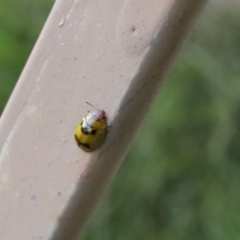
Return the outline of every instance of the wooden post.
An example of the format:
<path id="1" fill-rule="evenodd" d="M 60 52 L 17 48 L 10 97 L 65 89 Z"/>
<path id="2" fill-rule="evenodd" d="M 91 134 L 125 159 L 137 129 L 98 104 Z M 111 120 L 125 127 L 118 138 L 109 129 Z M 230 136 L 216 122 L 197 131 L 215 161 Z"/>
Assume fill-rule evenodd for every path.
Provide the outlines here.
<path id="1" fill-rule="evenodd" d="M 0 219 L 1 239 L 8 240 L 30 239 L 73 240 L 81 234 L 96 204 L 120 165 L 136 132 L 159 90 L 181 47 L 206 1 L 178 0 L 161 1 L 157 0 L 141 0 L 119 1 L 104 0 L 99 1 L 57 0 L 4 112 L 1 118 L 0 127 Z M 106 111 L 111 126 L 105 143 L 97 150 L 91 153 L 84 152 L 75 145 L 74 138 L 74 129 L 89 108 L 86 101 Z"/>

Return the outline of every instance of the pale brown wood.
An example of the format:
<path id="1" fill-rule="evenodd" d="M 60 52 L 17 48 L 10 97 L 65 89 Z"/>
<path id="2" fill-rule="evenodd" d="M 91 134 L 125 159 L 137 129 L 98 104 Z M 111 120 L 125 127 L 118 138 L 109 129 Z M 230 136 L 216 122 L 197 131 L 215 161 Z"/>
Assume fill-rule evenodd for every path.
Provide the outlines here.
<path id="1" fill-rule="evenodd" d="M 182 45 L 206 1 L 178 0 L 173 1 L 145 0 L 113 1 L 109 0 L 95 1 L 57 0 L 51 13 L 2 116 L 0 124 L 0 207 L 0 219 L 1 239 L 7 240 L 32 239 L 73 240 L 83 231 L 91 213 L 122 161 L 136 132 L 160 88 Z M 73 135 L 75 127 L 89 109 L 86 101 L 106 111 L 111 127 L 104 145 L 92 153 L 84 152 L 76 146 Z"/>

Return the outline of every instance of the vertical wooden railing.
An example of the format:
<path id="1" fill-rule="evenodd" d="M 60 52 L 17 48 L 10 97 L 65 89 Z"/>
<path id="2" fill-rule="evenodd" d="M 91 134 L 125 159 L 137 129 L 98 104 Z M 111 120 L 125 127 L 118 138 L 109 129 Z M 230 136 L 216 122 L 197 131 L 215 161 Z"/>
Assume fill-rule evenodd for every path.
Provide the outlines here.
<path id="1" fill-rule="evenodd" d="M 1 118 L 0 127 L 0 231 L 2 240 L 36 239 L 69 240 L 76 239 L 82 232 L 94 208 L 122 161 L 135 134 L 160 88 L 180 49 L 207 0 L 189 0 L 149 1 L 145 0 L 113 1 L 108 0 L 96 1 L 57 0 L 13 93 Z M 106 141 L 101 148 L 91 153 L 85 153 L 76 146 L 73 135 L 75 127 L 89 109 L 87 101 L 106 111 L 111 126 Z"/>

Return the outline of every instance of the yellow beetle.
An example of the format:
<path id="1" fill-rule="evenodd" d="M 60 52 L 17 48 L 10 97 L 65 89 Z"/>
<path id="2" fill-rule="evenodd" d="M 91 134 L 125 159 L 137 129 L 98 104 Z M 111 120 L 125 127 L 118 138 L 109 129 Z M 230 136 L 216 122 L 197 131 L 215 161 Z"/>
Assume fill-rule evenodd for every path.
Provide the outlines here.
<path id="1" fill-rule="evenodd" d="M 75 132 L 75 140 L 78 146 L 83 150 L 87 152 L 89 152 L 93 151 L 99 147 L 104 141 L 107 133 L 107 119 L 106 114 L 104 110 L 96 110 L 88 113 L 77 126 Z M 88 103 L 88 104 L 92 106 L 92 105 Z"/>

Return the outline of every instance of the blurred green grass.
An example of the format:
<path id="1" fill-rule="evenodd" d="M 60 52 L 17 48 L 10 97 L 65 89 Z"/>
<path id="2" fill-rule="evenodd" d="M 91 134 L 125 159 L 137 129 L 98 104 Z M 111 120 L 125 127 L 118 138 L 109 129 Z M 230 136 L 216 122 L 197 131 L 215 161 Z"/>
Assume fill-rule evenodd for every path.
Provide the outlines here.
<path id="1" fill-rule="evenodd" d="M 16 0 L 0 1 L 0 113 L 2 112 L 8 99 L 23 68 L 38 36 L 53 4 L 53 1 L 45 0 L 37 0 L 33 1 L 25 0 L 20 1 Z"/>
<path id="2" fill-rule="evenodd" d="M 123 164 L 118 173 L 95 212 L 82 238 L 86 240 L 98 239 L 105 240 L 111 239 L 120 240 L 132 239 L 145 240 L 165 239 L 170 240 L 234 240 L 240 239 L 240 159 L 239 136 L 240 98 L 239 80 L 240 72 L 240 17 L 237 8 L 214 8 L 215 5 L 207 8 L 201 17 L 179 56 L 174 68 L 156 100 L 134 142 Z M 22 1 L 12 0 L 0 2 L 0 112 L 2 111 L 48 14 L 53 1 L 44 0 L 31 2 L 26 0 Z"/>

